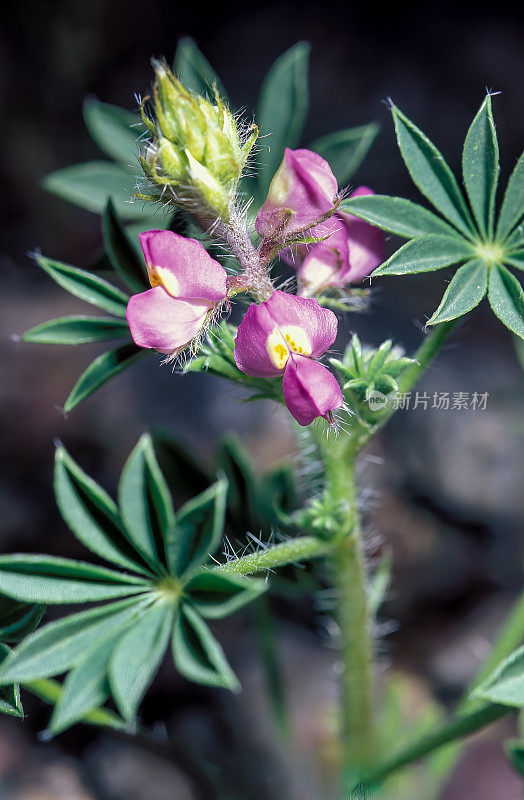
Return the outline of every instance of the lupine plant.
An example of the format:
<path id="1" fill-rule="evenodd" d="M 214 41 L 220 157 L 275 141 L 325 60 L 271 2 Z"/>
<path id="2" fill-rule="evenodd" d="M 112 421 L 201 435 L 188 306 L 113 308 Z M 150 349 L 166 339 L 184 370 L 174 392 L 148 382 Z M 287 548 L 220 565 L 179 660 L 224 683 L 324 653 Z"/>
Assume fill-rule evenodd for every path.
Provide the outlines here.
<path id="1" fill-rule="evenodd" d="M 402 198 L 378 195 L 364 185 L 348 191 L 347 184 L 378 132 L 374 123 L 328 135 L 306 147 L 300 142 L 307 109 L 307 46 L 299 43 L 276 62 L 264 82 L 255 121 L 231 111 L 224 87 L 191 40 L 181 41 L 172 71 L 165 61 L 155 60 L 151 95 L 139 99 L 139 116 L 89 99 L 84 110 L 89 131 L 111 160 L 63 169 L 46 180 L 47 189 L 102 216 L 105 256 L 80 269 L 38 254 L 36 261 L 61 287 L 109 315 L 68 317 L 41 323 L 21 337 L 26 342 L 70 344 L 120 339 L 125 343 L 100 355 L 82 374 L 63 406 L 68 413 L 104 383 L 147 353 L 185 374 L 204 371 L 244 387 L 246 399 L 285 405 L 297 432 L 297 459 L 308 466 L 308 486 L 299 490 L 292 465 L 258 476 L 239 442 L 229 438 L 220 445 L 214 469 L 204 469 L 171 438 L 143 435 L 123 468 L 116 501 L 88 476 L 61 444 L 57 447 L 54 489 L 61 516 L 83 546 L 106 565 L 42 555 L 5 555 L 0 558 L 1 711 L 21 717 L 20 685 L 54 705 L 48 729 L 54 735 L 81 721 L 140 735 L 139 706 L 168 649 L 175 668 L 190 681 L 235 692 L 240 685 L 209 623 L 249 604 L 261 604 L 284 586 L 332 587 L 340 668 L 336 797 L 421 797 L 421 788 L 406 766 L 425 757 L 424 798 L 436 797 L 465 736 L 524 705 L 524 607 L 521 599 L 484 666 L 450 721 L 434 706 L 406 729 L 386 712 L 393 702 L 402 707 L 402 688 L 375 674 L 375 619 L 389 582 L 390 560 L 368 567 L 356 465 L 362 450 L 395 413 L 395 396 L 412 388 L 464 316 L 487 296 L 494 313 L 513 334 L 524 339 L 524 297 L 514 271 L 524 267 L 524 156 L 519 159 L 498 203 L 499 155 L 490 94 L 485 97 L 464 141 L 461 185 L 434 144 L 391 102 L 390 107 L 400 152 L 413 181 L 434 210 Z M 376 348 L 363 345 L 356 333 L 348 344 L 337 341 L 339 316 L 368 309 L 368 277 L 399 276 L 458 266 L 427 326 L 432 330 L 409 357 L 389 339 Z M 76 605 L 73 613 L 43 625 L 39 623 L 47 605 Z M 524 742 L 515 739 L 506 746 L 512 765 L 524 774 Z M 229 797 L 220 780 L 209 777 L 202 797 Z M 384 231 L 408 240 L 386 259 Z M 284 701 L 274 673 L 273 695 L 277 716 Z M 117 285 L 98 274 L 112 268 Z M 227 321 L 233 311 L 239 319 L 238 327 Z M 293 565 L 309 564 L 303 576 Z"/>

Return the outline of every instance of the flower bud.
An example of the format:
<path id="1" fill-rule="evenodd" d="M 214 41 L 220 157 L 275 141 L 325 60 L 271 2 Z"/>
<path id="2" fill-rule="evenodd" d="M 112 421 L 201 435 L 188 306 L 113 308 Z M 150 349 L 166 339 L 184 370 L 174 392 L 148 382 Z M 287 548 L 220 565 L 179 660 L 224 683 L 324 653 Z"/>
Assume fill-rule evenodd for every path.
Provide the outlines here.
<path id="1" fill-rule="evenodd" d="M 153 87 L 154 120 L 147 119 L 142 111 L 144 121 L 153 135 L 141 160 L 144 172 L 155 189 L 152 198 L 184 207 L 203 223 L 208 224 L 218 217 L 227 221 L 238 183 L 250 152 L 259 133 L 254 125 L 244 134 L 239 131 L 236 120 L 217 93 L 212 102 L 187 90 L 173 74 L 165 63 L 154 61 L 155 81 Z"/>
<path id="2" fill-rule="evenodd" d="M 258 213 L 256 221 L 256 230 L 262 238 L 286 243 L 294 236 L 299 236 L 335 211 L 338 201 L 338 188 L 336 179 L 327 161 L 316 153 L 306 149 L 293 150 L 286 148 L 282 162 L 271 183 L 266 200 Z"/>

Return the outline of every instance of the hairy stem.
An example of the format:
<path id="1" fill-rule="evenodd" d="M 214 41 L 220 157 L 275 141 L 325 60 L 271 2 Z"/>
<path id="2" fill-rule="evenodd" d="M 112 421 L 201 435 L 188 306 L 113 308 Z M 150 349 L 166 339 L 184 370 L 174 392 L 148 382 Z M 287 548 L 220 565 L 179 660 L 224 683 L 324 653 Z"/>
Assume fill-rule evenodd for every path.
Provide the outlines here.
<path id="1" fill-rule="evenodd" d="M 325 555 L 329 550 L 330 546 L 328 542 L 312 536 L 302 536 L 281 543 L 227 562 L 213 568 L 217 571 L 240 575 L 247 575 L 284 566 L 288 564 L 305 561 Z"/>
<path id="2" fill-rule="evenodd" d="M 368 586 L 357 498 L 354 458 L 347 451 L 347 441 L 329 440 L 321 444 L 326 478 L 326 493 L 339 512 L 338 529 L 334 537 L 331 561 L 338 601 L 337 618 L 340 631 L 340 648 L 342 661 L 341 692 L 342 740 L 345 771 L 358 770 L 368 763 L 373 753 L 373 649 L 371 633 L 371 616 L 368 594 Z"/>
<path id="3" fill-rule="evenodd" d="M 460 716 L 439 730 L 426 736 L 390 759 L 364 774 L 358 784 L 353 787 L 349 797 L 363 799 L 369 797 L 369 790 L 378 788 L 384 780 L 398 770 L 446 745 L 470 735 L 515 710 L 511 707 L 497 704 L 490 704 L 467 715 Z"/>

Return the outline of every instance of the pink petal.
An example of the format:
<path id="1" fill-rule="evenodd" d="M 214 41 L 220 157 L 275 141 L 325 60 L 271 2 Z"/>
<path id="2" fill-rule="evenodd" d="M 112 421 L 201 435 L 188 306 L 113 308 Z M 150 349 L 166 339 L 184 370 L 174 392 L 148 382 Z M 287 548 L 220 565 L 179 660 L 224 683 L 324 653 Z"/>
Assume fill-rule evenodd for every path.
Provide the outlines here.
<path id="1" fill-rule="evenodd" d="M 226 296 L 226 273 L 222 265 L 210 256 L 201 243 L 196 240 L 184 237 L 168 230 L 150 230 L 139 235 L 140 241 L 148 269 L 155 285 L 161 281 L 154 281 L 155 267 L 168 273 L 166 289 L 174 296 L 181 298 L 194 298 L 218 302 Z M 171 291 L 169 276 L 174 278 L 173 284 L 177 291 Z"/>
<path id="2" fill-rule="evenodd" d="M 302 298 L 277 290 L 264 302 L 259 305 L 251 304 L 239 327 L 235 341 L 234 355 L 237 366 L 245 373 L 257 377 L 268 377 L 281 374 L 281 370 L 277 368 L 271 360 L 267 347 L 268 338 L 275 330 L 285 326 L 297 326 L 303 330 L 311 346 L 311 357 L 317 357 L 323 354 L 333 343 L 336 337 L 338 324 L 336 316 L 331 311 L 320 306 L 317 300 L 309 298 Z"/>
<path id="3" fill-rule="evenodd" d="M 312 225 L 321 217 L 333 208 L 337 194 L 337 182 L 327 161 L 312 151 L 305 149 L 293 150 L 286 148 L 282 162 L 271 183 L 266 200 L 258 213 L 255 226 L 258 234 L 269 239 L 275 237 L 284 226 L 286 236 Z"/>
<path id="4" fill-rule="evenodd" d="M 349 266 L 349 251 L 346 230 L 343 222 L 339 219 L 339 229 L 329 237 L 326 241 L 319 243 L 310 250 L 298 272 L 299 281 L 302 288 L 300 292 L 301 296 L 309 296 L 323 289 L 331 287 L 343 287 L 348 280 Z"/>
<path id="5" fill-rule="evenodd" d="M 384 234 L 380 229 L 351 214 L 341 213 L 340 215 L 343 219 L 347 230 L 350 270 L 347 278 L 347 282 L 357 282 L 366 277 L 384 261 Z M 372 190 L 364 186 L 360 186 L 350 196 L 355 197 L 375 194 Z"/>
<path id="6" fill-rule="evenodd" d="M 171 297 L 160 285 L 139 294 L 133 295 L 128 302 L 126 316 L 134 342 L 140 347 L 158 350 L 163 353 L 170 354 L 192 341 L 198 334 L 204 325 L 207 313 L 213 304 L 206 300 L 188 301 Z"/>
<path id="7" fill-rule="evenodd" d="M 343 403 L 343 396 L 338 382 L 332 373 L 321 364 L 310 358 L 294 355 L 289 360 L 286 366 L 283 381 L 283 393 L 285 402 L 291 414 L 301 426 L 306 426 L 319 416 L 328 419 L 329 412 L 342 407 Z"/>

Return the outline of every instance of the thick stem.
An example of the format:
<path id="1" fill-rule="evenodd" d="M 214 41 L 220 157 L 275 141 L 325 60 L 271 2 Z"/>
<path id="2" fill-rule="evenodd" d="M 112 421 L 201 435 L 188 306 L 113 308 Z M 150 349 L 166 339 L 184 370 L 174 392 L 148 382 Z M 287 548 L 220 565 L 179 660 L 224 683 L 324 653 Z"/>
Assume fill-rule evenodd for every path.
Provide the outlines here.
<path id="1" fill-rule="evenodd" d="M 235 559 L 215 567 L 216 571 L 239 575 L 247 575 L 284 566 L 290 564 L 305 561 L 325 555 L 330 549 L 329 543 L 321 539 L 310 536 L 302 536 Z"/>
<path id="2" fill-rule="evenodd" d="M 368 594 L 367 578 L 358 507 L 354 460 L 347 452 L 347 441 L 328 440 L 321 445 L 323 454 L 326 478 L 326 492 L 339 511 L 339 528 L 334 538 L 331 559 L 335 585 L 338 596 L 338 622 L 340 630 L 340 648 L 342 661 L 341 692 L 342 742 L 345 771 L 357 771 L 369 763 L 373 753 L 373 661 L 372 628 Z"/>
<path id="3" fill-rule="evenodd" d="M 244 217 L 233 207 L 227 224 L 220 227 L 220 232 L 227 240 L 230 250 L 236 257 L 242 269 L 242 273 L 234 277 L 233 282 L 234 287 L 244 291 L 248 291 L 260 302 L 267 300 L 274 290 L 274 286 L 271 280 L 267 264 L 261 260 L 260 253 L 253 244 Z"/>

